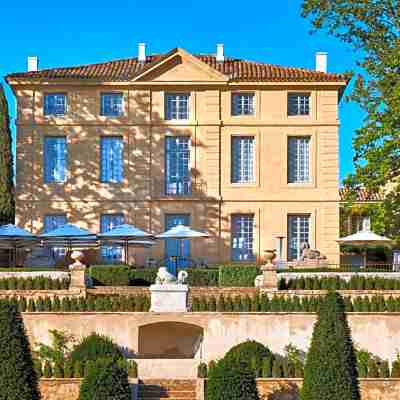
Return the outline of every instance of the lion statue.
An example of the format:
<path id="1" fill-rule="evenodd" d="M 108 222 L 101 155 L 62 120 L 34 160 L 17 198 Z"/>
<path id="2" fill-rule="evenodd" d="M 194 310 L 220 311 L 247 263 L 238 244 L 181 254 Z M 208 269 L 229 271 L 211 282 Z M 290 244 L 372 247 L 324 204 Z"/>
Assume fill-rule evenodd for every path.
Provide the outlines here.
<path id="1" fill-rule="evenodd" d="M 157 274 L 156 278 L 155 283 L 160 285 L 169 284 L 184 284 L 189 274 L 185 271 L 180 271 L 178 274 L 178 278 L 177 278 L 172 274 L 168 271 L 166 267 L 160 267 Z"/>
<path id="2" fill-rule="evenodd" d="M 326 260 L 326 256 L 321 254 L 321 252 L 315 249 L 311 249 L 309 244 L 308 242 L 304 242 L 300 244 L 301 255 L 301 259 L 302 261 L 307 260 Z"/>

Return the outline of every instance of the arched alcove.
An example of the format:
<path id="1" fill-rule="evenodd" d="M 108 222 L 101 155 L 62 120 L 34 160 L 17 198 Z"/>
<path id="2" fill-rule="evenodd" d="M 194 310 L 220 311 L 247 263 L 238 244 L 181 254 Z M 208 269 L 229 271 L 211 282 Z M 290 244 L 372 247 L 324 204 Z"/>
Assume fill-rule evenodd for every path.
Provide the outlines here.
<path id="1" fill-rule="evenodd" d="M 158 322 L 139 327 L 139 352 L 138 356 L 141 358 L 194 358 L 200 356 L 201 346 L 203 335 L 203 328 L 192 324 L 177 322 Z"/>

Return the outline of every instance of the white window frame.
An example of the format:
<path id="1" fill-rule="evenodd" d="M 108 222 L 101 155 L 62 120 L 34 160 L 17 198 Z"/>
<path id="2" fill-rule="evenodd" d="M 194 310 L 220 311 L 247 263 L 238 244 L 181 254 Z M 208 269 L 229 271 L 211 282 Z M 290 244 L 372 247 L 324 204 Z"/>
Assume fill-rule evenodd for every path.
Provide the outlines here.
<path id="1" fill-rule="evenodd" d="M 233 92 L 231 96 L 231 115 L 235 117 L 244 116 L 255 116 L 255 107 L 256 97 L 254 92 Z M 251 97 L 251 101 L 246 101 L 246 97 Z M 246 113 L 246 107 L 249 110 Z"/>
<path id="2" fill-rule="evenodd" d="M 307 241 L 310 245 L 311 233 L 311 214 L 294 213 L 292 214 L 288 214 L 287 219 L 287 236 L 288 240 L 287 253 L 287 257 L 288 261 L 292 261 L 299 260 L 301 256 L 301 251 L 300 247 L 303 241 Z M 296 240 L 296 248 L 297 252 L 296 257 L 292 257 L 291 252 L 292 247 L 291 246 L 291 241 L 294 239 Z M 294 238 L 292 237 L 294 236 L 291 230 L 292 225 L 291 218 L 296 219 L 297 230 Z M 306 234 L 308 240 L 305 240 L 304 236 L 303 223 L 307 228 L 307 236 Z"/>
<path id="3" fill-rule="evenodd" d="M 312 142 L 311 140 L 312 136 L 310 135 L 287 136 L 287 183 L 290 185 L 308 184 L 312 183 L 311 172 L 311 146 Z M 293 166 L 293 162 L 291 159 L 291 145 L 290 143 L 295 140 L 297 141 L 296 146 L 296 157 L 297 157 L 295 166 L 296 168 L 296 173 L 292 172 L 291 167 Z M 307 151 L 306 153 L 303 148 L 303 153 L 301 153 L 301 145 L 307 142 Z M 302 154 L 302 157 L 299 156 Z"/>
<path id="4" fill-rule="evenodd" d="M 256 258 L 254 250 L 255 226 L 255 215 L 252 213 L 235 213 L 231 215 L 231 260 L 237 262 L 254 262 Z M 245 235 L 239 235 L 235 236 L 235 218 L 251 218 L 251 232 L 249 231 L 245 232 Z M 241 247 L 242 244 L 248 246 Z M 246 249 L 251 249 L 247 252 L 246 254 Z M 236 253 L 239 257 L 235 257 Z"/>
<path id="5" fill-rule="evenodd" d="M 256 137 L 253 135 L 231 135 L 231 174 L 230 178 L 231 184 L 237 185 L 248 184 L 256 184 Z M 242 144 L 240 144 L 240 160 L 235 160 L 236 153 L 234 149 L 236 143 L 240 142 L 243 140 L 251 140 L 251 153 L 249 159 L 249 164 L 247 168 L 244 162 L 246 158 L 245 151 L 246 147 Z M 235 165 L 239 163 L 240 172 L 237 180 L 235 180 Z M 246 169 L 248 169 L 250 173 L 246 174 Z"/>
<path id="6" fill-rule="evenodd" d="M 68 98 L 67 93 L 63 92 L 46 92 L 48 93 L 44 93 L 43 100 L 43 115 L 47 117 L 52 117 L 50 116 L 57 117 L 62 117 L 66 115 L 68 111 Z M 56 113 L 48 112 L 48 106 L 47 104 L 49 96 L 54 96 L 58 97 L 59 96 L 64 98 L 64 100 L 63 104 L 64 108 L 62 113 L 54 112 Z"/>
<path id="7" fill-rule="evenodd" d="M 164 106 L 165 120 L 172 121 L 186 121 L 190 119 L 191 108 L 190 105 L 191 94 L 188 92 L 166 92 L 164 95 Z M 186 109 L 185 113 L 186 118 L 180 118 L 180 111 L 181 103 L 186 103 Z M 175 111 L 173 111 L 170 109 L 172 102 L 176 102 Z M 187 98 L 184 100 L 179 97 L 185 96 Z"/>
<path id="8" fill-rule="evenodd" d="M 100 95 L 100 103 L 101 101 L 100 108 L 100 115 L 106 117 L 114 117 L 114 118 L 123 116 L 124 114 L 125 107 L 124 100 L 124 96 L 122 92 L 102 92 Z M 106 97 L 117 97 L 121 99 L 120 113 L 116 114 L 107 114 L 105 111 L 105 101 Z M 112 109 L 113 108 L 118 104 L 114 101 L 112 105 Z"/>

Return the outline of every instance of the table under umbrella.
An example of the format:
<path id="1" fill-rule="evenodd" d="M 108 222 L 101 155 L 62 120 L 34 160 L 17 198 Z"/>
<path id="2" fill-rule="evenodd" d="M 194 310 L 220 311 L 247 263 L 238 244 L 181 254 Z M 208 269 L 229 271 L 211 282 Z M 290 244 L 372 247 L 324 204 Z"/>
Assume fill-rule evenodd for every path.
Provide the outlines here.
<path id="1" fill-rule="evenodd" d="M 370 229 L 370 225 L 367 219 L 363 224 L 363 229 L 357 233 L 338 239 L 337 242 L 342 245 L 348 245 L 360 247 L 364 248 L 363 255 L 363 266 L 366 267 L 367 265 L 367 247 L 375 245 L 383 245 L 390 246 L 393 242 L 391 239 L 384 236 L 377 235 L 372 231 Z"/>
<path id="2" fill-rule="evenodd" d="M 88 248 L 93 247 L 98 245 L 97 240 L 97 236 L 93 233 L 86 229 L 70 224 L 66 224 L 49 232 L 40 235 L 40 239 L 47 244 L 53 247 L 63 247 L 68 249 L 68 252 L 72 252 L 72 248 Z"/>
<path id="3" fill-rule="evenodd" d="M 98 234 L 97 236 L 103 244 L 112 244 L 123 245 L 125 254 L 125 264 L 128 265 L 128 251 L 129 247 L 151 247 L 154 243 L 152 239 L 154 239 L 153 235 L 142 230 L 132 225 L 128 224 L 121 224 L 108 231 Z"/>
<path id="4" fill-rule="evenodd" d="M 21 248 L 31 247 L 38 243 L 38 238 L 30 232 L 24 229 L 20 228 L 15 225 L 10 224 L 0 226 L 0 248 L 6 249 L 13 250 L 13 262 L 15 267 L 17 264 L 17 250 Z"/>
<path id="5" fill-rule="evenodd" d="M 206 233 L 194 230 L 187 226 L 183 225 L 176 225 L 176 226 L 156 236 L 156 238 L 165 240 L 170 239 L 177 239 L 177 256 L 175 260 L 175 275 L 176 275 L 178 264 L 178 260 L 182 255 L 182 241 L 185 240 L 197 238 L 206 238 L 210 236 Z"/>

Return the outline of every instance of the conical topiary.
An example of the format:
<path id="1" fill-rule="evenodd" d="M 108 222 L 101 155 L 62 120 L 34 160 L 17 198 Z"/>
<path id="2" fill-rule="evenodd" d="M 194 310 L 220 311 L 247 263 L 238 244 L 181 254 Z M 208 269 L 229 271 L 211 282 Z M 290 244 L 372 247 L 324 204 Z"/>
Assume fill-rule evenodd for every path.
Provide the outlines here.
<path id="1" fill-rule="evenodd" d="M 21 315 L 18 311 L 17 307 L 4 300 L 0 300 L 0 400 L 36 400 L 40 399 L 38 387 L 38 379 L 35 371 L 28 340 L 25 331 Z"/>
<path id="2" fill-rule="evenodd" d="M 307 356 L 304 372 L 304 380 L 300 398 L 302 400 L 360 400 L 360 396 L 357 377 L 356 358 L 351 338 L 351 334 L 346 319 L 343 300 L 341 296 L 334 292 L 330 292 L 321 303 L 319 308 L 317 321 L 314 327 L 310 349 Z"/>

